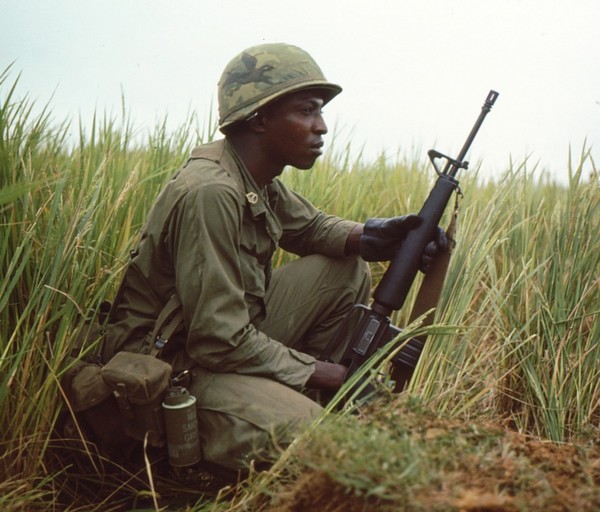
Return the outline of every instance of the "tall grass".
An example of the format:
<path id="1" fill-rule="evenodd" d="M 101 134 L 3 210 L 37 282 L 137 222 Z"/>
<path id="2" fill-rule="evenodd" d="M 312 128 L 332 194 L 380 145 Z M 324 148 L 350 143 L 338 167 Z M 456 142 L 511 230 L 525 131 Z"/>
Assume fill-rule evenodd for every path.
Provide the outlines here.
<path id="1" fill-rule="evenodd" d="M 67 144 L 67 124 L 53 125 L 47 108 L 36 114 L 33 101 L 15 99 L 16 82 L 8 88 L 6 71 L 0 78 L 2 92 L 0 108 L 0 182 L 2 189 L 0 208 L 2 283 L 0 287 L 0 419 L 2 455 L 0 462 L 1 480 L 17 488 L 31 489 L 37 477 L 45 474 L 43 458 L 61 404 L 60 377 L 70 363 L 76 331 L 83 327 L 82 319 L 104 299 L 111 297 L 144 215 L 165 179 L 199 138 L 210 138 L 209 131 L 187 131 L 168 136 L 163 122 L 142 142 L 135 142 L 137 136 L 126 118 L 119 122 L 105 117 L 95 119 L 90 134 L 80 128 L 78 144 Z"/>
<path id="2" fill-rule="evenodd" d="M 600 194 L 598 171 L 592 167 L 592 175 L 584 181 L 583 169 L 590 157 L 584 152 L 577 166 L 570 169 L 570 186 L 563 191 L 552 187 L 542 188 L 531 180 L 525 168 L 508 172 L 491 197 L 482 203 L 471 194 L 465 205 L 458 236 L 459 240 L 442 298 L 438 319 L 441 323 L 460 326 L 455 335 L 433 336 L 413 386 L 437 403 L 439 408 L 464 413 L 477 405 L 491 408 L 492 413 L 509 417 L 518 429 L 558 441 L 567 441 L 598 426 L 600 418 L 600 334 L 598 316 L 600 312 L 599 247 L 597 234 L 600 229 Z"/>
<path id="3" fill-rule="evenodd" d="M 7 70 L 0 76 L 0 256 L 3 278 L 0 288 L 0 490 L 2 510 L 47 509 L 59 495 L 54 471 L 45 458 L 61 402 L 60 377 L 72 362 L 73 342 L 85 316 L 104 299 L 111 299 L 142 221 L 163 183 L 198 142 L 210 140 L 214 134 L 213 119 L 201 126 L 193 114 L 176 133 L 167 133 L 165 120 L 144 136 L 137 132 L 124 111 L 120 120 L 98 115 L 87 130 L 80 124 L 76 143 L 68 137 L 69 123 L 54 124 L 49 106 L 39 110 L 31 100 L 15 98 L 17 85 Z M 599 241 L 600 223 L 600 176 L 585 149 L 569 170 L 569 187 L 534 180 L 526 165 L 508 169 L 499 179 L 486 182 L 466 173 L 460 178 L 464 196 L 460 204 L 458 240 L 432 333 L 410 389 L 433 408 L 449 415 L 479 414 L 510 419 L 515 428 L 556 441 L 568 441 L 596 434 L 600 417 L 600 321 Z M 334 151 L 311 171 L 288 170 L 282 179 L 323 209 L 354 220 L 417 211 L 433 183 L 433 174 L 424 163 L 384 157 L 369 163 L 350 158 L 348 147 Z M 393 316 L 397 324 L 407 324 L 410 307 Z M 372 269 L 376 283 L 386 266 L 373 263 Z M 280 253 L 275 264 L 284 264 L 290 256 Z"/>

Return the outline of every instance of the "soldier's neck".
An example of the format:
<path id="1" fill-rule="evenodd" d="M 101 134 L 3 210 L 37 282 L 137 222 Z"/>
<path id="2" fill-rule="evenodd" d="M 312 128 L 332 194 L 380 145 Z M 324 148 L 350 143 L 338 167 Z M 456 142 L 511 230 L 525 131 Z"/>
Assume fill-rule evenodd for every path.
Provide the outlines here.
<path id="1" fill-rule="evenodd" d="M 263 188 L 283 172 L 284 166 L 274 162 L 268 153 L 261 145 L 259 138 L 241 133 L 236 133 L 235 135 L 227 136 L 228 140 L 244 164 L 259 188 Z"/>

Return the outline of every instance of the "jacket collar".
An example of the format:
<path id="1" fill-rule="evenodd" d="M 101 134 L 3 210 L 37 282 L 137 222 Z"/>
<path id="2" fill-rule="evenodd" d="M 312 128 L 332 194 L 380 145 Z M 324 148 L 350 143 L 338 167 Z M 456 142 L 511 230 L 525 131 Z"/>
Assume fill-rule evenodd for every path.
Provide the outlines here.
<path id="1" fill-rule="evenodd" d="M 242 160 L 236 152 L 232 145 L 225 139 L 221 139 L 199 146 L 194 149 L 191 154 L 191 159 L 202 158 L 217 162 L 239 185 L 246 197 L 246 205 L 254 219 L 264 214 L 267 220 L 266 225 L 268 231 L 270 235 L 274 240 L 278 240 L 281 236 L 282 232 L 282 227 L 269 205 L 267 196 L 268 186 L 263 191 L 258 187 Z"/>

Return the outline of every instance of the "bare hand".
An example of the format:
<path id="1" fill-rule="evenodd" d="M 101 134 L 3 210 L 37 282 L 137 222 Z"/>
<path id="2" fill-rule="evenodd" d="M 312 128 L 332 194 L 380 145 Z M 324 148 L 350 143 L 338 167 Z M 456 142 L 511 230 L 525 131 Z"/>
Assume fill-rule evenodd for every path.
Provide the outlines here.
<path id="1" fill-rule="evenodd" d="M 315 366 L 315 371 L 307 381 L 306 386 L 312 388 L 330 390 L 336 390 L 340 388 L 344 381 L 347 372 L 347 368 L 340 364 L 324 362 L 325 361 L 316 361 Z"/>

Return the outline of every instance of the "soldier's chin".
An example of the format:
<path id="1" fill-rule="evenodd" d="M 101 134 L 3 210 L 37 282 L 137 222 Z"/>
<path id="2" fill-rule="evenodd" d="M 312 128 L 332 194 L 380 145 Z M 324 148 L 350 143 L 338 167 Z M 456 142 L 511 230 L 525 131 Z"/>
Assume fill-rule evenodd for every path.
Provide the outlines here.
<path id="1" fill-rule="evenodd" d="M 293 164 L 292 165 L 298 169 L 305 170 L 307 170 L 313 167 L 316 161 L 319 157 L 321 154 L 320 150 L 317 155 L 314 152 L 308 157 L 302 160 L 303 161 L 298 161 Z"/>

